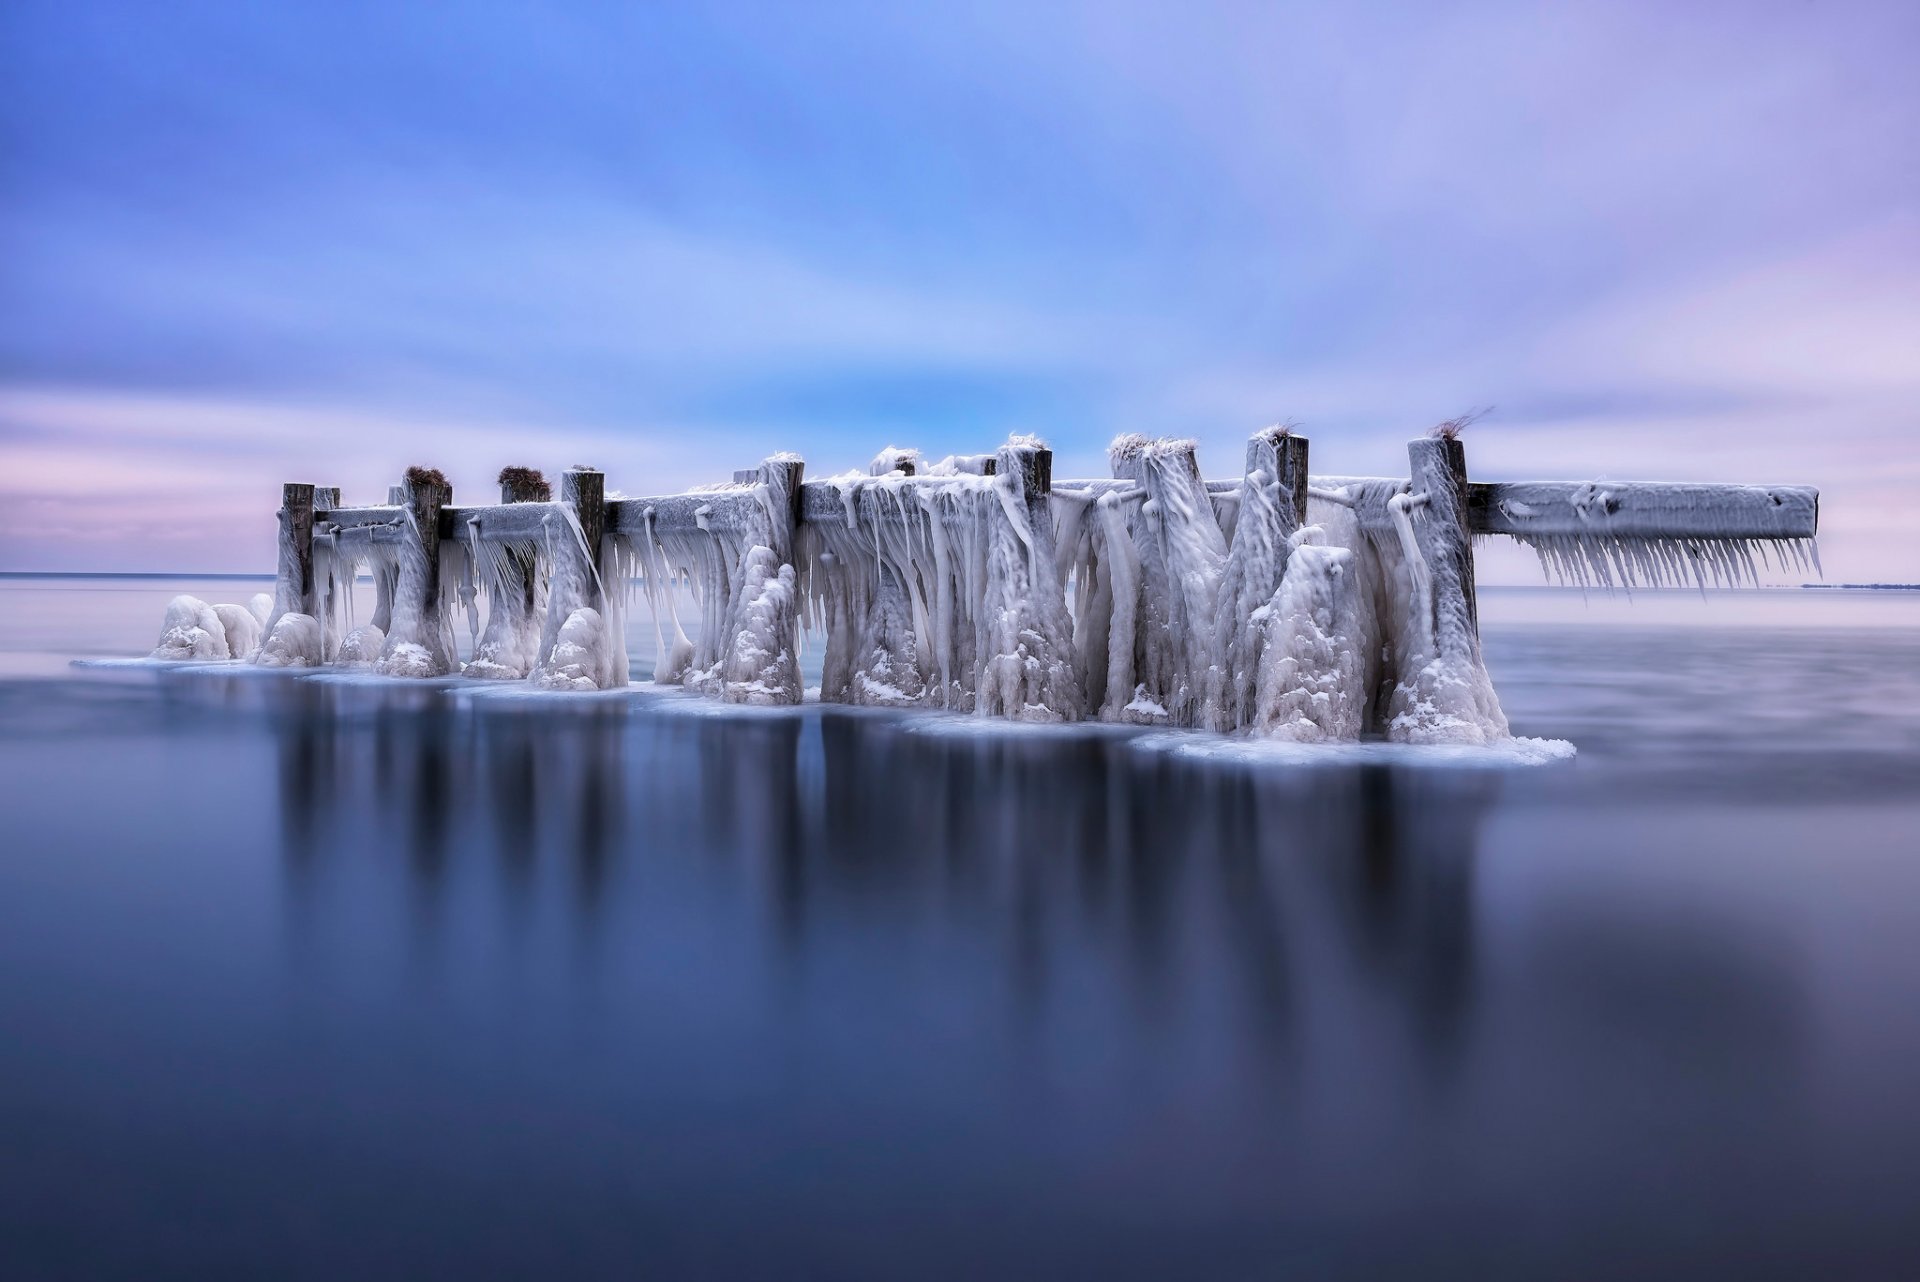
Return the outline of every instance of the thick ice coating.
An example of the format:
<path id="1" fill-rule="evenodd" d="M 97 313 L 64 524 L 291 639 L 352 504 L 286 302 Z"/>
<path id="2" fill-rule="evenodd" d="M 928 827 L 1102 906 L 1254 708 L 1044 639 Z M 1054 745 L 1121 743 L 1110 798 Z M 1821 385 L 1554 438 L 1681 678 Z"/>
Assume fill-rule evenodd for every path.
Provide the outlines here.
<path id="1" fill-rule="evenodd" d="M 938 709 L 1025 721 L 1103 720 L 1302 741 L 1383 738 L 1412 743 L 1488 743 L 1509 730 L 1483 661 L 1473 587 L 1473 535 L 1505 532 L 1537 547 L 1550 570 L 1586 583 L 1755 582 L 1754 556 L 1809 559 L 1819 496 L 1806 487 L 1520 483 L 1468 486 L 1461 444 L 1447 431 L 1408 444 L 1408 479 L 1308 480 L 1306 441 L 1279 425 L 1253 434 L 1240 481 L 1206 482 L 1192 440 L 1123 435 L 1111 443 L 1109 479 L 1056 481 L 1044 442 L 1017 435 L 992 454 L 947 457 L 928 467 L 916 450 L 890 445 L 862 469 L 803 485 L 800 459 L 780 454 L 722 484 L 655 499 L 607 498 L 599 471 L 570 468 L 558 499 L 530 468 L 502 472 L 502 504 L 454 509 L 444 477 L 420 470 L 378 507 L 341 509 L 337 491 L 321 490 L 308 567 L 285 510 L 280 586 L 248 611 L 179 598 L 170 609 L 158 656 L 248 655 L 274 666 L 365 665 L 392 676 L 525 680 L 552 690 L 620 689 L 627 684 L 626 605 L 633 594 L 647 601 L 657 648 L 652 680 L 738 703 L 799 704 L 803 637 L 822 642 L 820 699 L 871 706 Z M 351 584 L 364 569 L 374 577 L 373 618 L 354 621 Z M 460 666 L 451 616 L 463 610 L 471 660 Z"/>

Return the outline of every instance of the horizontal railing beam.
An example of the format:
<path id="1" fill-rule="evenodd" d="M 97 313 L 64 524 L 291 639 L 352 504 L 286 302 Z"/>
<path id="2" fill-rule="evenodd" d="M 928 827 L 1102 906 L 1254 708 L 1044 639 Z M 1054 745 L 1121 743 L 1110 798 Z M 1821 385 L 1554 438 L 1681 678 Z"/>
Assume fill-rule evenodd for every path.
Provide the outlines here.
<path id="1" fill-rule="evenodd" d="M 1817 535 L 1818 493 L 1814 487 L 1645 482 L 1521 482 L 1471 484 L 1468 496 L 1470 527 L 1474 533 L 1531 536 L 1562 535 L 1599 535 L 1634 538 L 1804 539 Z"/>
<path id="2" fill-rule="evenodd" d="M 314 516 L 315 522 L 326 522 L 342 528 L 361 526 L 395 524 L 405 520 L 407 508 L 400 505 L 371 505 L 354 507 L 315 508 Z"/>
<path id="3" fill-rule="evenodd" d="M 1815 537 L 1818 525 L 1818 490 L 1812 487 L 1653 482 L 1538 482 L 1472 483 L 1468 486 L 1468 520 L 1472 533 L 1528 536 L 1598 534 L 1620 537 L 1672 538 L 1795 539 Z M 710 525 L 732 526 L 743 507 L 761 501 L 750 487 L 610 501 L 605 504 L 607 531 L 627 535 L 640 533 L 650 507 L 656 533 L 697 528 L 704 508 Z M 478 516 L 482 537 L 504 539 L 539 538 L 552 502 L 446 507 L 440 512 L 440 537 L 465 543 L 471 540 L 471 521 Z M 397 505 L 315 507 L 314 521 L 344 530 L 404 523 L 407 509 Z M 845 509 L 838 482 L 812 481 L 800 486 L 799 521 L 812 524 L 845 522 Z M 1139 488 L 1132 480 L 1063 478 L 1051 482 L 1054 492 L 1097 496 Z M 933 488 L 967 479 L 958 477 L 887 477 L 885 484 Z M 1316 488 L 1336 488 L 1364 478 L 1315 476 L 1310 483 Z M 1237 494 L 1240 481 L 1206 481 L 1209 494 Z M 1359 513 L 1366 528 L 1391 528 L 1383 511 Z"/>
<path id="4" fill-rule="evenodd" d="M 700 528 L 703 517 L 711 527 L 737 528 L 739 522 L 763 501 L 753 488 L 741 488 L 645 498 L 613 500 L 607 503 L 607 531 L 630 537 L 645 532 L 650 509 L 654 534 L 683 532 Z"/>

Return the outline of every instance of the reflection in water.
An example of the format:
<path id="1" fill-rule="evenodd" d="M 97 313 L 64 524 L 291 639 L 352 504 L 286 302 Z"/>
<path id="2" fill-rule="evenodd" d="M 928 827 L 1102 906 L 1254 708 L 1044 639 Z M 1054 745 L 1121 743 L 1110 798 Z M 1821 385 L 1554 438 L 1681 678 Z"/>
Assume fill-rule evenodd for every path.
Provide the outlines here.
<path id="1" fill-rule="evenodd" d="M 963 939 L 962 953 L 1001 978 L 1009 1029 L 1034 1028 L 1085 992 L 1087 965 L 1105 967 L 1137 1037 L 1177 1036 L 1201 1019 L 1224 1019 L 1243 1055 L 1274 1069 L 1297 1060 L 1309 1009 L 1340 1009 L 1334 1022 L 1381 1018 L 1396 1054 L 1439 1084 L 1463 1052 L 1483 982 L 1476 973 L 1475 866 L 1480 829 L 1503 786 L 1501 774 L 1374 763 L 1307 769 L 1210 762 L 1133 750 L 1126 735 L 926 734 L 924 721 L 833 710 L 802 716 L 687 716 L 617 700 L 547 701 L 450 697 L 445 691 L 311 682 L 226 684 L 261 697 L 276 729 L 288 887 L 298 897 L 327 859 L 352 851 L 398 857 L 413 884 L 417 927 L 430 933 L 452 864 L 495 879 L 510 913 L 528 913 L 542 862 L 565 873 L 577 929 L 592 931 L 616 880 L 645 885 L 651 866 L 694 860 L 728 897 L 759 905 L 777 967 L 804 973 L 810 957 L 866 939 L 875 966 L 914 941 Z M 1639 956 L 1660 957 L 1658 991 L 1639 992 L 1638 1020 L 1651 1028 L 1703 1016 L 1767 1042 L 1789 1037 L 1777 964 L 1727 923 L 1685 922 L 1683 942 L 1650 938 L 1646 924 L 1579 908 L 1566 931 L 1531 940 L 1537 973 L 1561 980 L 1555 1000 L 1615 1003 L 1599 975 L 1640 975 Z M 1741 1025 L 1725 1012 L 1747 1008 L 1770 1013 Z"/>
<path id="2" fill-rule="evenodd" d="M 1846 1224 L 1861 1260 L 1888 1258 L 1920 1124 L 1894 1069 L 1912 1046 L 1892 1020 L 1846 1022 L 1857 992 L 1897 993 L 1846 912 L 1799 913 L 1835 890 L 1825 862 L 1772 857 L 1839 832 L 1870 850 L 1877 828 L 1833 813 L 1619 803 L 1645 765 L 1510 774 L 1375 761 L 1303 768 L 1195 759 L 1113 731 L 979 734 L 954 721 L 839 710 L 739 716 L 668 698 L 509 698 L 466 687 L 176 673 L 136 683 L 0 688 L 0 762 L 13 778 L 113 777 L 115 806 L 73 805 L 57 784 L 16 788 L 12 829 L 28 856 L 0 905 L 1 1010 L 12 1039 L 0 1046 L 0 1117 L 20 1179 L 0 1184 L 0 1206 L 91 1247 L 75 1208 L 102 1187 L 154 1233 L 180 1221 L 272 1224 L 284 1204 L 463 1257 L 463 1272 L 527 1272 L 559 1250 L 578 1275 L 788 1275 L 804 1260 L 833 1275 L 1238 1275 L 1253 1261 L 1328 1263 L 1327 1272 L 1602 1276 L 1674 1256 L 1702 1233 L 1806 1263 Z M 354 1271 L 329 1245 L 307 1256 L 322 1275 Z M 174 1213 L 173 1192 L 217 1200 Z"/>
<path id="3" fill-rule="evenodd" d="M 964 723 L 835 710 L 759 717 L 671 699 L 517 699 L 467 687 L 150 670 L 0 686 L 0 1082 L 0 1274 L 109 1276 L 443 1276 L 1702 1276 L 1915 1276 L 1909 1191 L 1920 1176 L 1916 948 L 1914 643 L 1911 635 L 1566 633 L 1488 638 L 1516 726 L 1580 743 L 1568 768 L 1499 774 L 1378 762 L 1309 768 L 1198 761 L 1115 732 L 974 734 Z"/>

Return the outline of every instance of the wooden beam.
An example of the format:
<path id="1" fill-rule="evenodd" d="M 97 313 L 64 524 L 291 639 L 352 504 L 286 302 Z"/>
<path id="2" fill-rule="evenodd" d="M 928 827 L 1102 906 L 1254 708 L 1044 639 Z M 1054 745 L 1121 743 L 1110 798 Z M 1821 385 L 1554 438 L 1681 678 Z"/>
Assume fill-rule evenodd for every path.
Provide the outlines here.
<path id="1" fill-rule="evenodd" d="M 1516 482 L 1469 485 L 1468 493 L 1469 520 L 1474 533 L 1520 535 L 1607 535 L 1618 537 L 1777 539 L 1815 538 L 1818 525 L 1818 491 L 1814 487 L 1645 482 Z"/>

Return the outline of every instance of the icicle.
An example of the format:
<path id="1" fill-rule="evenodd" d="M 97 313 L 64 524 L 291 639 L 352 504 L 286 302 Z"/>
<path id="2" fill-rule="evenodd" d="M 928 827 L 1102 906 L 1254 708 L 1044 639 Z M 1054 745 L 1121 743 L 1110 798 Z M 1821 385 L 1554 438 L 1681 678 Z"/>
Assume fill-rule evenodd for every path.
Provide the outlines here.
<path id="1" fill-rule="evenodd" d="M 1733 537 L 1622 535 L 1598 530 L 1584 533 L 1537 534 L 1514 530 L 1511 537 L 1534 550 L 1546 577 L 1575 587 L 1630 590 L 1636 587 L 1693 587 L 1704 592 L 1710 587 L 1760 586 L 1762 568 L 1785 572 L 1789 557 L 1802 571 L 1816 554 L 1812 539 L 1760 539 Z"/>

